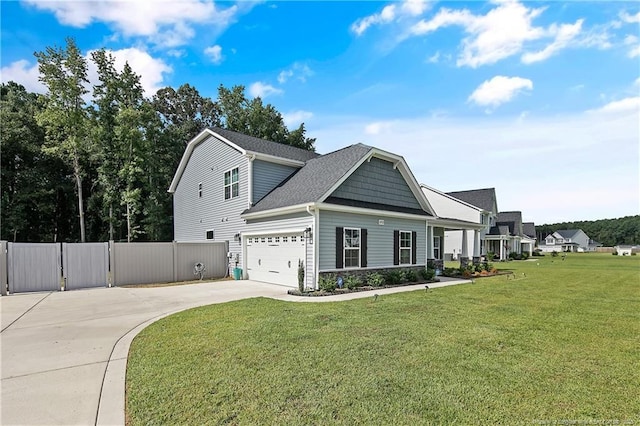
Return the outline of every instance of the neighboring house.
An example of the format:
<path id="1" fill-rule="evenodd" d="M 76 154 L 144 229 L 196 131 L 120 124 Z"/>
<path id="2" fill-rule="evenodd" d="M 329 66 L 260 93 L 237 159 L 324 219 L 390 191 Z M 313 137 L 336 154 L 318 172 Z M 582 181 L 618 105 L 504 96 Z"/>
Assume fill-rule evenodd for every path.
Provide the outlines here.
<path id="1" fill-rule="evenodd" d="M 487 252 L 493 250 L 487 246 L 487 236 L 490 232 L 491 228 L 496 225 L 496 219 L 498 212 L 496 193 L 494 188 L 479 189 L 451 192 L 444 194 L 462 202 L 466 205 L 473 207 L 480 215 L 480 221 L 482 225 L 478 233 L 479 245 L 479 249 L 477 246 L 475 233 L 466 233 L 466 243 L 469 253 L 478 253 L 485 256 Z M 457 259 L 462 256 L 463 249 L 464 233 L 462 230 L 447 230 L 445 233 L 445 257 L 450 260 Z"/>
<path id="2" fill-rule="evenodd" d="M 587 234 L 580 229 L 575 229 L 573 230 L 559 230 L 554 232 L 546 237 L 543 243 L 541 242 L 538 247 L 542 252 L 551 252 L 555 251 L 560 252 L 586 252 L 595 251 L 597 247 L 602 246 L 603 245 L 589 238 Z"/>
<path id="3" fill-rule="evenodd" d="M 169 190 L 174 196 L 174 239 L 178 241 L 196 241 L 209 239 L 229 242 L 230 266 L 242 267 L 245 278 L 296 287 L 298 282 L 298 264 L 303 264 L 306 287 L 317 288 L 319 274 L 349 271 L 367 271 L 404 267 L 424 268 L 428 260 L 435 257 L 437 248 L 434 244 L 435 229 L 451 222 L 438 218 L 402 157 L 367 145 L 357 144 L 323 155 L 217 128 L 205 130 L 189 142 Z"/>
<path id="4" fill-rule="evenodd" d="M 444 249 L 445 260 L 460 259 L 463 264 L 470 259 L 476 263 L 480 261 L 480 257 L 483 253 L 481 249 L 490 219 L 490 212 L 423 184 L 421 184 L 422 190 L 436 214 L 439 226 L 435 228 L 435 235 L 436 243 L 440 249 L 439 254 Z M 441 241 L 441 236 L 444 236 L 444 241 Z M 440 254 L 436 258 L 441 259 Z M 453 238 L 455 242 L 449 240 Z"/>
<path id="5" fill-rule="evenodd" d="M 525 222 L 522 224 L 523 236 L 521 243 L 522 246 L 521 249 L 522 252 L 528 252 L 531 256 L 537 244 L 537 240 L 535 228 L 535 224 L 532 222 Z"/>
<path id="6" fill-rule="evenodd" d="M 497 257 L 501 260 L 506 260 L 511 252 L 521 254 L 525 249 L 531 256 L 536 239 L 525 235 L 522 219 L 522 213 L 519 211 L 511 211 L 509 212 L 499 212 L 496 218 L 496 225 L 491 228 L 489 233 L 486 238 L 488 250 L 494 252 Z"/>

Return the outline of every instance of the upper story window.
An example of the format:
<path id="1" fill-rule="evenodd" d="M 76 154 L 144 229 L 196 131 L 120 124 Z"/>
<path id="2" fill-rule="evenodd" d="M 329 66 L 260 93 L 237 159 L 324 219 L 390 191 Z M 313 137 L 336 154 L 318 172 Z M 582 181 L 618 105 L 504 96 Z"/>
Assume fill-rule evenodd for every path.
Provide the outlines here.
<path id="1" fill-rule="evenodd" d="M 237 197 L 239 196 L 239 168 L 235 168 L 224 173 L 224 198 L 225 200 Z"/>
<path id="2" fill-rule="evenodd" d="M 411 264 L 412 256 L 412 232 L 400 231 L 399 234 L 399 256 L 400 264 Z"/>
<path id="3" fill-rule="evenodd" d="M 360 267 L 360 258 L 361 260 L 360 251 L 361 246 L 360 243 L 360 228 L 344 228 L 344 268 L 356 268 Z"/>
<path id="4" fill-rule="evenodd" d="M 434 258 L 437 259 L 441 259 L 441 241 L 440 236 L 434 236 L 433 239 Z"/>

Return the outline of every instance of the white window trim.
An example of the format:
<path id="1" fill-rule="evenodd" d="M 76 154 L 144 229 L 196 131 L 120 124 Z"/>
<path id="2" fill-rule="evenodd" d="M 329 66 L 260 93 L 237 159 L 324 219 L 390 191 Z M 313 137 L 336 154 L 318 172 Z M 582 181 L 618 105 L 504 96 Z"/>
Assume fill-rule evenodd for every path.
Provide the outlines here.
<path id="1" fill-rule="evenodd" d="M 361 249 L 362 244 L 361 237 L 362 237 L 361 228 L 343 227 L 343 269 L 359 269 L 361 266 Z M 358 244 L 359 244 L 357 248 L 351 247 L 347 247 L 346 240 L 347 230 L 358 231 Z M 358 255 L 357 260 L 358 258 L 357 266 L 346 266 L 346 250 L 358 250 Z"/>
<path id="2" fill-rule="evenodd" d="M 228 200 L 240 197 L 240 186 L 239 188 L 240 178 L 239 167 L 236 166 L 224 172 L 223 177 L 223 194 L 224 200 Z M 238 191 L 237 195 L 233 196 L 233 188 L 234 182 L 232 181 L 233 175 L 233 170 L 238 170 L 237 177 L 238 175 L 238 179 L 236 183 L 238 186 Z M 226 175 L 228 172 L 230 175 L 230 182 L 227 186 L 226 181 Z M 226 188 L 230 186 L 229 198 L 226 197 Z"/>
<path id="3" fill-rule="evenodd" d="M 412 242 L 413 235 L 411 231 L 407 231 L 399 230 L 398 247 L 399 252 L 398 253 L 398 259 L 400 265 L 412 265 L 412 250 L 413 240 Z M 409 234 L 409 247 L 402 247 L 402 233 Z M 409 250 L 409 259 L 408 263 L 402 263 L 402 250 Z"/>

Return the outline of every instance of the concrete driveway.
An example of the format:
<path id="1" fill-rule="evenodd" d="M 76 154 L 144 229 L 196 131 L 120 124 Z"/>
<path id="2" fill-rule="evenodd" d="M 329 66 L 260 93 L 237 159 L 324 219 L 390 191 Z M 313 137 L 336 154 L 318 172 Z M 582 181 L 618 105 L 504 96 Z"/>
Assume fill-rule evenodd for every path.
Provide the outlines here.
<path id="1" fill-rule="evenodd" d="M 246 280 L 240 281 L 227 281 L 155 288 L 105 288 L 47 293 L 18 294 L 0 297 L 1 325 L 1 379 L 0 424 L 5 425 L 91 425 L 124 425 L 124 383 L 129 346 L 134 337 L 147 325 L 167 315 L 194 307 L 255 297 L 268 297 L 283 300 L 311 302 L 324 302 L 371 297 L 371 292 L 354 293 L 337 296 L 315 298 L 288 296 L 285 287 Z M 377 290 L 378 295 L 424 289 L 424 284 L 411 286 Z M 432 288 L 470 282 L 458 280 L 443 279 L 440 283 L 428 284 Z"/>

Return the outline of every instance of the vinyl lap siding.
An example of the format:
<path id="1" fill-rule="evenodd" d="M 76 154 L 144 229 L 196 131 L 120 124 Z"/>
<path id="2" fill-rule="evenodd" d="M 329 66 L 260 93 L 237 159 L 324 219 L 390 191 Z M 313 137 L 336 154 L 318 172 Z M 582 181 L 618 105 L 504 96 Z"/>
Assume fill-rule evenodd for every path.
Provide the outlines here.
<path id="1" fill-rule="evenodd" d="M 206 230 L 214 229 L 214 241 L 229 241 L 229 248 L 233 255 L 238 255 L 240 264 L 242 264 L 240 243 L 234 241 L 234 235 L 241 232 L 245 225 L 239 214 L 247 208 L 248 168 L 248 160 L 239 152 L 211 136 L 195 147 L 173 195 L 174 207 L 174 240 L 179 241 L 198 241 L 206 239 Z M 239 167 L 239 196 L 228 200 L 224 200 L 224 172 Z M 202 197 L 198 197 L 198 185 L 202 181 Z M 232 266 L 236 265 L 234 260 Z"/>
<path id="2" fill-rule="evenodd" d="M 338 188 L 330 196 L 346 199 L 418 209 L 421 209 L 421 207 L 401 174 L 398 170 L 393 168 L 393 163 L 376 158 L 372 158 L 369 162 L 365 162 Z"/>
<path id="3" fill-rule="evenodd" d="M 256 203 L 297 170 L 296 168 L 279 164 L 258 160 L 253 160 L 253 195 L 252 200 L 254 204 Z"/>
<path id="4" fill-rule="evenodd" d="M 368 268 L 393 267 L 393 230 L 412 231 L 417 232 L 417 265 L 424 265 L 426 257 L 426 224 L 424 220 L 416 220 L 385 217 L 384 215 L 364 215 L 321 210 L 319 216 L 320 227 L 319 236 L 320 249 L 319 260 L 319 271 L 335 270 L 336 233 L 335 228 L 340 227 L 367 228 L 368 232 Z M 377 224 L 380 219 L 384 220 L 384 225 Z"/>

